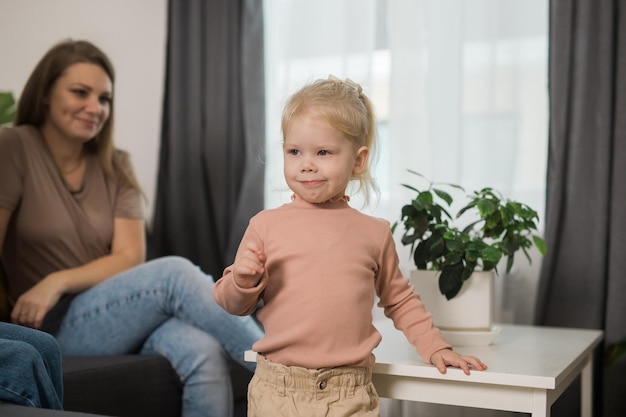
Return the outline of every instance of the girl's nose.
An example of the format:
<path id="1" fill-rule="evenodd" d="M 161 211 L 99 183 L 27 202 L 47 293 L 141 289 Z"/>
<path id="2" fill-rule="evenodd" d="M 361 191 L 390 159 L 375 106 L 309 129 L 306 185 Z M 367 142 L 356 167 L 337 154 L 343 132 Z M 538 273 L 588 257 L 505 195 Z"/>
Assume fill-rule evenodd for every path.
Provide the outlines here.
<path id="1" fill-rule="evenodd" d="M 304 158 L 301 163 L 300 170 L 302 172 L 310 172 L 315 170 L 315 166 L 313 162 L 309 159 L 311 158 Z"/>

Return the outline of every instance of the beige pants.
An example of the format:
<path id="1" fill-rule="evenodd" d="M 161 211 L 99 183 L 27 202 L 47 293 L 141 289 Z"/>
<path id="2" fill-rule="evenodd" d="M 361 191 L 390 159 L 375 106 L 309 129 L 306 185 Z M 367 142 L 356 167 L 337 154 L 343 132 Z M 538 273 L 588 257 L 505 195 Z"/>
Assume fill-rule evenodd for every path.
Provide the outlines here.
<path id="1" fill-rule="evenodd" d="M 248 417 L 343 417 L 350 416 L 379 417 L 379 400 L 378 395 L 371 381 L 371 368 L 356 368 L 344 367 L 324 369 L 309 369 L 297 367 L 289 367 L 273 363 L 258 354 L 256 371 L 250 383 L 248 393 Z"/>

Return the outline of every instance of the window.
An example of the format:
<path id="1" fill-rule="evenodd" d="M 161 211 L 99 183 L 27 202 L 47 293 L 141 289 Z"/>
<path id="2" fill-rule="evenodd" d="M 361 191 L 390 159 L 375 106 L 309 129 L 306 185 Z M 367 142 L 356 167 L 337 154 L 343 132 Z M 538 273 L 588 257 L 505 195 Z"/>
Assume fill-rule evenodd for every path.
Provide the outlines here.
<path id="1" fill-rule="evenodd" d="M 489 186 L 499 190 L 507 197 L 527 203 L 543 216 L 547 151 L 547 38 L 548 0 L 527 0 L 523 2 L 505 2 L 497 0 L 318 0 L 311 2 L 288 0 L 265 0 L 266 54 L 267 138 L 266 207 L 275 207 L 288 200 L 290 192 L 283 192 L 280 116 L 286 98 L 306 83 L 331 74 L 359 82 L 376 107 L 379 124 L 380 150 L 375 175 L 381 189 L 380 202 L 364 211 L 393 222 L 398 219 L 400 208 L 413 197 L 400 183 L 415 183 L 417 178 L 407 173 L 407 169 L 415 170 L 438 182 L 457 182 L 469 190 Z M 409 258 L 401 254 L 401 266 L 408 271 Z M 352 200 L 358 208 L 358 198 Z"/>

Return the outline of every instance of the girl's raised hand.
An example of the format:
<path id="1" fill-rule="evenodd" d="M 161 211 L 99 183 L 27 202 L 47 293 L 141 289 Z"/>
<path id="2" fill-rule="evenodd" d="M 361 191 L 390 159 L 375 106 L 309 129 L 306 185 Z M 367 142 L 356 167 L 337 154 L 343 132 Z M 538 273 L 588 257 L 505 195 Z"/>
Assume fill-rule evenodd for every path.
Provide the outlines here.
<path id="1" fill-rule="evenodd" d="M 245 288 L 252 288 L 256 286 L 265 272 L 265 266 L 266 258 L 265 254 L 258 249 L 255 244 L 250 244 L 245 248 L 243 248 L 237 256 L 233 265 L 233 277 L 238 286 Z"/>

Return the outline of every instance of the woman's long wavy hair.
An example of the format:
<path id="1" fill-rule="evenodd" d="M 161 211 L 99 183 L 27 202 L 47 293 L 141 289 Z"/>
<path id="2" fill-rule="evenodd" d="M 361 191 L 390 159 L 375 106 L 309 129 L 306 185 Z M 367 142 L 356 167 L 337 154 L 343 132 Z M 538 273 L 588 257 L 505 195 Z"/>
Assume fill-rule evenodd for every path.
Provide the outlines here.
<path id="1" fill-rule="evenodd" d="M 83 40 L 66 40 L 55 45 L 43 56 L 31 74 L 18 101 L 17 111 L 14 125 L 29 125 L 39 128 L 44 124 L 48 115 L 48 99 L 52 88 L 55 83 L 63 74 L 69 66 L 79 63 L 88 63 L 97 65 L 104 70 L 114 86 L 115 74 L 113 66 L 106 54 L 90 42 Z M 98 135 L 85 143 L 85 151 L 97 154 L 105 175 L 124 186 L 129 186 L 141 192 L 141 188 L 128 164 L 121 161 L 124 153 L 115 149 L 112 135 L 113 127 L 114 104 L 112 98 L 110 115 Z"/>

